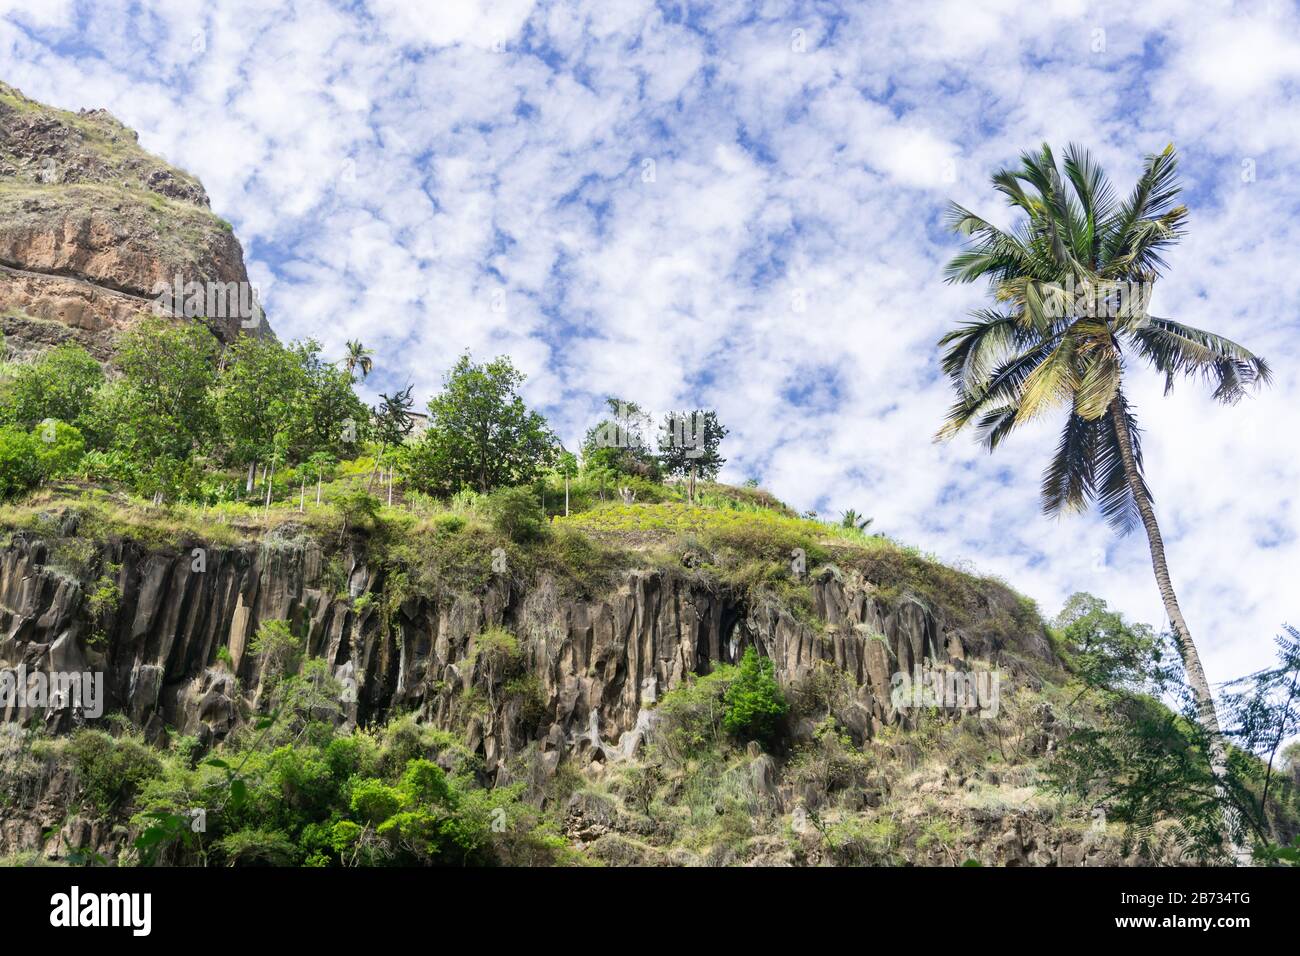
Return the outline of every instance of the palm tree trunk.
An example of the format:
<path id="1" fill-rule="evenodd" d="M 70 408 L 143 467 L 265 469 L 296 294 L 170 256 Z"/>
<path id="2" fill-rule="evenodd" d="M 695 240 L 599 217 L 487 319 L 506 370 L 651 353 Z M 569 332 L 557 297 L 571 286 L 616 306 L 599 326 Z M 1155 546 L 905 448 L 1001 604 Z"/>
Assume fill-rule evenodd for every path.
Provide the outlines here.
<path id="1" fill-rule="evenodd" d="M 1141 478 L 1133 451 L 1132 438 L 1118 392 L 1108 411 L 1117 435 L 1122 464 L 1148 539 L 1154 574 L 1175 638 L 1202 727 L 1207 734 L 1211 769 L 1219 781 L 1218 792 L 1224 807 L 1225 824 L 1230 824 L 1237 814 L 1230 808 L 1222 781 L 1226 774 L 1227 754 L 1210 687 L 1174 590 L 1167 565 L 1162 535 L 1152 505 Z M 1240 864 L 1249 862 L 1249 852 L 1236 842 L 1231 825 L 1225 825 L 1225 839 Z"/>

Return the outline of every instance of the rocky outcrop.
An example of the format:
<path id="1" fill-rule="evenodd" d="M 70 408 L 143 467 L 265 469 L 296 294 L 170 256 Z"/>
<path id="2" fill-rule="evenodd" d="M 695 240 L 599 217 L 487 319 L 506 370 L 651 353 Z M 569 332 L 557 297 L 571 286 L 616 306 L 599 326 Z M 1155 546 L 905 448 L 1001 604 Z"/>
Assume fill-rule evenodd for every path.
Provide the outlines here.
<path id="1" fill-rule="evenodd" d="M 0 82 L 0 294 L 0 314 L 11 348 L 20 353 L 38 350 L 59 338 L 48 326 L 53 323 L 100 358 L 109 357 L 113 335 L 155 308 L 159 283 L 249 289 L 242 251 L 228 224 L 211 213 L 208 197 L 198 181 L 140 149 L 137 135 L 101 109 L 71 113 L 45 107 Z M 228 306 L 210 309 L 207 295 L 200 314 L 219 338 L 228 343 L 244 331 L 269 335 L 264 317 Z M 176 314 L 195 318 L 195 310 L 175 309 Z"/>
<path id="2" fill-rule="evenodd" d="M 552 766 L 568 753 L 585 760 L 616 761 L 634 754 L 651 722 L 650 704 L 694 674 L 707 673 L 714 662 L 734 662 L 752 644 L 775 661 L 778 679 L 787 685 L 802 680 L 822 660 L 849 673 L 856 688 L 846 723 L 862 738 L 901 718 L 890 701 L 891 676 L 930 660 L 961 668 L 970 657 L 1013 668 L 1025 657 L 1052 658 L 1042 634 L 1020 633 L 1013 645 L 950 626 L 913 600 L 890 605 L 875 595 L 871 583 L 826 569 L 812 582 L 817 620 L 799 620 L 775 601 L 753 602 L 700 576 L 659 570 L 629 573 L 615 591 L 598 599 L 574 599 L 547 577 L 526 588 L 502 574 L 478 594 L 386 596 L 384 574 L 355 556 L 328 561 L 310 540 L 277 541 L 237 548 L 194 546 L 155 552 L 121 539 L 105 544 L 88 576 L 69 575 L 51 566 L 45 541 L 20 533 L 0 555 L 0 667 L 40 671 L 103 672 L 107 713 L 120 711 L 153 736 L 173 729 L 211 744 L 243 720 L 264 689 L 264 662 L 249 647 L 262 622 L 284 620 L 305 640 L 306 659 L 324 659 L 339 686 L 344 721 L 366 725 L 401 710 L 444 727 L 462 727 L 490 773 L 532 741 Z M 534 678 L 541 698 L 527 703 L 498 693 L 479 645 L 483 632 L 501 626 L 519 640 L 515 669 Z M 65 731 L 85 719 L 84 709 L 62 700 L 40 710 L 49 728 Z M 5 720 L 29 720 L 33 714 L 10 705 Z M 92 609 L 89 592 L 112 595 Z"/>

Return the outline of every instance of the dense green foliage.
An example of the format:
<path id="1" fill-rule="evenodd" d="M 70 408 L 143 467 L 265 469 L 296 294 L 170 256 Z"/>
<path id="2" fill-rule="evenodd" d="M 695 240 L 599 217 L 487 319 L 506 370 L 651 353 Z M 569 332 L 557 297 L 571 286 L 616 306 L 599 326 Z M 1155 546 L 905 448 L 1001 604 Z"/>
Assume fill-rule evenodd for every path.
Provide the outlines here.
<path id="1" fill-rule="evenodd" d="M 771 741 L 777 733 L 779 722 L 788 709 L 785 699 L 775 678 L 774 665 L 770 658 L 759 655 L 754 647 L 746 648 L 734 680 L 729 685 L 724 696 L 725 712 L 722 723 L 726 730 L 739 736 L 762 741 Z"/>
<path id="2" fill-rule="evenodd" d="M 540 413 L 529 410 L 517 391 L 526 379 L 505 356 L 484 364 L 476 364 L 466 355 L 461 357 L 446 379 L 443 391 L 429 402 L 429 427 L 410 448 L 399 466 L 406 480 L 415 488 L 430 494 L 449 495 L 466 486 L 484 492 L 500 487 L 532 483 L 543 468 L 553 463 L 557 452 L 556 440 Z"/>

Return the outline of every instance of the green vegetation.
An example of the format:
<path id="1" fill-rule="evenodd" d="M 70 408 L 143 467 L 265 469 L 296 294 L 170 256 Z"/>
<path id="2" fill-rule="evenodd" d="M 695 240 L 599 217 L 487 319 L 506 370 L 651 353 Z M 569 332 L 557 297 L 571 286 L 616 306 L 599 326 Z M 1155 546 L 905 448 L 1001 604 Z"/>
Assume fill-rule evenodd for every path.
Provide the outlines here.
<path id="1" fill-rule="evenodd" d="M 729 732 L 748 739 L 771 742 L 778 732 L 778 725 L 788 708 L 775 676 L 773 663 L 770 658 L 760 657 L 754 648 L 750 647 L 745 652 L 734 680 L 729 684 L 723 698 L 725 709 L 722 726 Z"/>
<path id="2" fill-rule="evenodd" d="M 1082 685 L 1064 713 L 1068 730 L 1044 777 L 1055 791 L 1105 807 L 1108 818 L 1124 827 L 1125 844 L 1153 854 L 1170 850 L 1203 864 L 1230 861 L 1238 846 L 1252 846 L 1260 861 L 1276 858 L 1300 831 L 1300 804 L 1294 789 L 1271 790 L 1278 747 L 1300 727 L 1300 702 L 1294 691 L 1300 676 L 1300 633 L 1290 630 L 1279 642 L 1279 665 L 1233 683 L 1224 698 L 1227 738 L 1234 743 L 1222 774 L 1215 771 L 1210 760 L 1211 738 L 1198 717 L 1197 703 L 1170 635 L 1127 621 L 1090 594 L 1072 596 L 1057 622 L 1070 665 Z"/>
<path id="3" fill-rule="evenodd" d="M 485 364 L 475 364 L 468 355 L 462 356 L 447 377 L 443 392 L 429 402 L 429 428 L 409 448 L 400 466 L 405 479 L 419 491 L 446 496 L 468 486 L 482 493 L 499 487 L 529 484 L 554 462 L 557 452 L 555 438 L 541 415 L 528 409 L 517 392 L 525 378 L 505 356 Z"/>

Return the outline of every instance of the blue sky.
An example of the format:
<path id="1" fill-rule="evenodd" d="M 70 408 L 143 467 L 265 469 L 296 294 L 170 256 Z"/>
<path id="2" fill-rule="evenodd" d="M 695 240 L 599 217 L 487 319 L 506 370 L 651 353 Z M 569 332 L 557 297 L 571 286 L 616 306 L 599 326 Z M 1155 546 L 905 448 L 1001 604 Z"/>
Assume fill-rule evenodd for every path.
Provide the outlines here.
<path id="1" fill-rule="evenodd" d="M 727 479 L 755 478 L 794 505 L 832 515 L 853 506 L 897 538 L 1010 581 L 1054 613 L 1072 590 L 1093 590 L 1141 620 L 1162 621 L 1143 537 L 1115 538 L 1094 515 L 1053 521 L 1038 515 L 1036 481 L 1056 439 L 1056 421 L 1023 431 L 990 458 L 968 441 L 930 442 L 950 397 L 938 370 L 937 338 L 982 300 L 980 288 L 943 286 L 939 269 L 956 247 L 940 220 L 950 197 L 1005 223 L 987 177 L 1041 141 L 1087 143 L 1126 191 L 1146 154 L 1174 141 L 1183 154 L 1191 230 L 1156 292 L 1152 310 L 1235 337 L 1272 360 L 1278 379 L 1267 393 L 1225 410 L 1193 382 L 1164 397 L 1157 377 L 1134 367 L 1126 386 L 1147 430 L 1144 448 L 1175 578 L 1213 680 L 1262 665 L 1279 624 L 1295 618 L 1300 441 L 1296 432 L 1300 174 L 1300 21 L 1293 3 L 889 2 L 885 3 L 468 2 L 17 2 L 0 0 L 1 75 L 29 95 L 65 108 L 106 107 L 140 132 L 143 145 L 202 177 L 218 213 L 233 222 L 280 337 L 316 336 L 333 354 L 354 337 L 377 349 L 376 391 L 411 383 L 426 398 L 461 351 L 510 355 L 529 375 L 527 392 L 572 446 L 613 393 L 655 409 L 712 405 L 729 426 Z"/>

